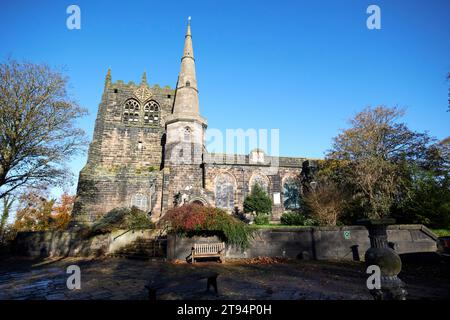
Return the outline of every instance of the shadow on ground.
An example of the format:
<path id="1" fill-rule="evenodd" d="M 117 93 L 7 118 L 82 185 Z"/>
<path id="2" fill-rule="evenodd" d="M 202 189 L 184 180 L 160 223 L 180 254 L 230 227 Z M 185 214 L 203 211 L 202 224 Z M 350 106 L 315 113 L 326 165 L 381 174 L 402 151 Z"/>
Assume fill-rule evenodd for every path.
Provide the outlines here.
<path id="1" fill-rule="evenodd" d="M 144 261 L 121 258 L 71 258 L 39 260 L 15 257 L 0 260 L 0 299 L 99 299 L 103 300 L 118 299 L 131 299 L 144 300 L 148 298 L 148 292 L 144 286 L 153 278 L 168 284 L 157 292 L 157 299 L 244 299 L 331 300 L 349 300 L 372 299 L 366 288 L 366 276 L 364 262 L 311 261 L 291 260 L 283 263 L 265 264 L 250 264 L 234 261 L 222 264 L 215 262 L 201 262 L 194 265 L 185 263 L 179 264 L 169 263 L 159 259 Z M 409 293 L 408 299 L 449 299 L 450 293 L 449 259 L 435 254 L 402 255 L 403 270 L 399 277 L 406 282 L 406 287 Z M 78 265 L 81 270 L 81 290 L 68 290 L 66 284 L 67 277 L 66 268 L 70 265 Z M 206 279 L 193 280 L 192 275 L 213 272 L 219 273 L 218 282 L 219 295 L 206 291 Z"/>

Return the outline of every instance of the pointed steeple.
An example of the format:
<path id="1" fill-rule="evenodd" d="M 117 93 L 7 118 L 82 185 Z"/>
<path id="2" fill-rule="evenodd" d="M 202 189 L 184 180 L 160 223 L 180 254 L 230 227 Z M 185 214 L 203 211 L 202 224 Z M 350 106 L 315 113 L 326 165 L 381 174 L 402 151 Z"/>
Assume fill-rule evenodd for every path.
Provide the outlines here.
<path id="1" fill-rule="evenodd" d="M 190 16 L 188 19 L 187 29 L 185 37 L 185 43 L 183 55 L 182 59 L 188 57 L 190 57 L 194 59 L 194 56 L 192 42 L 191 28 L 190 24 L 191 18 Z"/>
<path id="2" fill-rule="evenodd" d="M 177 83 L 172 114 L 166 117 L 166 146 L 165 161 L 175 165 L 180 164 L 180 161 L 185 165 L 190 163 L 197 167 L 203 160 L 203 152 L 205 149 L 205 143 L 204 139 L 207 122 L 199 113 L 199 103 L 192 40 L 190 18 L 189 18 L 186 31 L 184 47 L 180 70 Z M 180 147 L 187 152 L 183 151 L 180 159 Z"/>
<path id="3" fill-rule="evenodd" d="M 111 70 L 112 69 L 108 68 L 107 74 L 105 78 L 105 88 L 109 86 L 110 84 L 111 86 L 111 79 L 112 81 L 111 74 Z"/>
<path id="4" fill-rule="evenodd" d="M 142 76 L 141 83 L 142 84 L 147 85 L 147 78 L 145 70 Z"/>
<path id="5" fill-rule="evenodd" d="M 189 16 L 188 21 L 183 53 L 181 60 L 181 65 L 176 90 L 173 112 L 172 116 L 173 120 L 179 118 L 197 120 L 206 125 L 206 121 L 199 114 L 199 105 L 197 83 L 196 76 L 195 63 L 192 40 L 191 29 L 191 20 Z"/>

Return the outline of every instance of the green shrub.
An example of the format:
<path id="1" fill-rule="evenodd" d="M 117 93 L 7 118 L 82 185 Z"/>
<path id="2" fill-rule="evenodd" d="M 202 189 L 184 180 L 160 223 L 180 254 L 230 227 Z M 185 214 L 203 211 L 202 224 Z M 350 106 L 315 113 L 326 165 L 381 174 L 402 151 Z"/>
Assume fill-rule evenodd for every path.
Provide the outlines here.
<path id="1" fill-rule="evenodd" d="M 226 242 L 244 249 L 248 247 L 254 230 L 250 226 L 230 215 L 222 209 L 194 204 L 185 204 L 185 205 L 168 210 L 159 223 L 161 225 L 170 227 L 170 231 L 183 235 L 189 236 L 198 235 L 217 235 Z"/>
<path id="2" fill-rule="evenodd" d="M 128 215 L 125 216 L 125 223 L 127 228 L 130 229 L 149 229 L 154 228 L 154 224 L 151 221 L 148 215 L 143 211 L 133 206 L 130 211 Z"/>
<path id="3" fill-rule="evenodd" d="M 257 225 L 265 225 L 269 224 L 269 215 L 264 213 L 259 213 L 254 216 L 254 223 Z"/>
<path id="4" fill-rule="evenodd" d="M 309 218 L 302 213 L 300 212 L 291 211 L 287 211 L 282 214 L 281 219 L 281 223 L 285 225 L 310 226 L 314 226 L 319 225 L 317 221 L 311 218 Z"/>
<path id="5" fill-rule="evenodd" d="M 306 218 L 304 221 L 303 226 L 318 226 L 321 224 L 318 221 L 312 218 Z"/>
<path id="6" fill-rule="evenodd" d="M 303 225 L 303 224 L 306 219 L 306 218 L 302 213 L 290 211 L 287 211 L 283 213 L 281 217 L 281 223 L 285 225 Z"/>
<path id="7" fill-rule="evenodd" d="M 244 212 L 248 213 L 265 214 L 269 214 L 272 209 L 272 203 L 270 198 L 265 191 L 261 188 L 259 184 L 255 184 L 252 188 L 251 194 L 245 198 L 243 206 L 244 206 Z"/>
<path id="8" fill-rule="evenodd" d="M 154 226 L 147 214 L 139 209 L 133 206 L 132 208 L 117 208 L 113 209 L 93 223 L 88 232 L 88 236 L 90 236 L 109 233 L 115 230 L 122 229 L 149 229 L 154 227 Z"/>

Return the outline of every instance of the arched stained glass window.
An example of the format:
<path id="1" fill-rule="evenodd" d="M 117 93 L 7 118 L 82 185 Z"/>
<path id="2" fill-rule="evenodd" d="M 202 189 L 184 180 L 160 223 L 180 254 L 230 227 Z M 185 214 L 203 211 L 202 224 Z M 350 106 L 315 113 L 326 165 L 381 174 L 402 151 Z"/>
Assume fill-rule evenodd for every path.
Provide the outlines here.
<path id="1" fill-rule="evenodd" d="M 264 176 L 259 174 L 254 174 L 256 175 L 253 175 L 250 181 L 250 190 L 252 189 L 255 184 L 258 184 L 268 195 L 269 191 L 269 187 L 268 178 Z"/>
<path id="2" fill-rule="evenodd" d="M 149 125 L 158 125 L 160 120 L 160 109 L 159 105 L 156 101 L 152 100 L 147 102 L 144 106 L 144 124 Z"/>
<path id="3" fill-rule="evenodd" d="M 235 185 L 233 177 L 229 174 L 221 174 L 216 177 L 215 182 L 215 203 L 216 207 L 225 209 L 234 210 L 234 185 Z"/>
<path id="4" fill-rule="evenodd" d="M 140 107 L 139 102 L 133 99 L 130 99 L 125 102 L 123 116 L 123 122 L 126 123 L 137 123 L 139 122 L 140 112 Z"/>
<path id="5" fill-rule="evenodd" d="M 285 209 L 292 209 L 290 210 L 299 209 L 300 207 L 300 189 L 299 184 L 297 180 L 293 178 L 288 178 L 284 181 L 283 186 L 283 205 Z"/>

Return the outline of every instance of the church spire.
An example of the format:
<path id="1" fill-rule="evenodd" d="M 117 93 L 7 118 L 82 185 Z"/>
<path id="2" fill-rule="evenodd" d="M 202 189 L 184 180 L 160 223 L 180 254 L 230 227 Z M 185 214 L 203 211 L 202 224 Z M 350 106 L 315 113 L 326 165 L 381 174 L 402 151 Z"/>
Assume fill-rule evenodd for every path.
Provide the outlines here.
<path id="1" fill-rule="evenodd" d="M 166 161 L 176 164 L 181 160 L 184 164 L 190 163 L 198 166 L 202 161 L 204 145 L 205 130 L 207 126 L 207 121 L 199 113 L 199 103 L 192 40 L 190 18 L 189 18 L 186 31 L 184 47 L 180 70 L 177 83 L 172 114 L 166 117 L 166 154 Z M 183 148 L 186 152 L 180 152 L 180 148 Z"/>
<path id="2" fill-rule="evenodd" d="M 189 17 L 188 21 L 183 53 L 181 61 L 181 66 L 177 84 L 176 92 L 173 111 L 173 117 L 180 116 L 187 117 L 194 119 L 199 119 L 199 105 L 194 56 L 191 31 L 191 18 Z"/>

